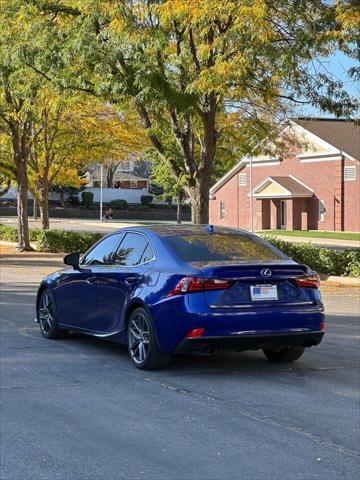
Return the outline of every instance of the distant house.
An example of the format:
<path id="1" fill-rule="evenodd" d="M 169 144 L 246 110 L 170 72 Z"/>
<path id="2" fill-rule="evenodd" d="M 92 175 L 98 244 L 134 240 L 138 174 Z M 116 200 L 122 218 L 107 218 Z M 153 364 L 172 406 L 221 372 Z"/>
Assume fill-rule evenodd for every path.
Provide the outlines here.
<path id="1" fill-rule="evenodd" d="M 122 161 L 114 171 L 112 180 L 113 188 L 120 189 L 134 189 L 143 190 L 148 188 L 150 179 L 140 174 L 135 171 L 135 162 L 131 160 L 129 161 Z M 94 164 L 88 170 L 87 175 L 89 188 L 100 188 L 101 182 L 101 172 L 99 164 Z M 103 188 L 107 187 L 108 167 L 104 164 L 103 173 Z"/>
<path id="2" fill-rule="evenodd" d="M 312 118 L 299 118 L 290 122 L 281 133 L 284 139 L 291 134 L 296 141 L 288 142 L 288 146 L 282 156 L 262 155 L 251 158 L 253 167 L 250 172 L 250 156 L 244 157 L 210 189 L 210 222 L 214 224 L 250 229 L 252 217 L 254 230 L 278 229 L 299 230 L 331 230 L 360 231 L 360 177 L 359 172 L 360 150 L 360 127 L 350 121 L 334 119 Z M 252 202 L 250 193 L 251 183 L 253 187 Z"/>

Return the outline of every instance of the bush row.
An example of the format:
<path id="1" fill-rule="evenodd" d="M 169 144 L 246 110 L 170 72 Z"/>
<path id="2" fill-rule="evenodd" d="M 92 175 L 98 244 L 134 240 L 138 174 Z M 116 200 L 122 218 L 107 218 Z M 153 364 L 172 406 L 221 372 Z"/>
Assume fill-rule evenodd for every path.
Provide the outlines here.
<path id="1" fill-rule="evenodd" d="M 94 232 L 70 231 L 58 229 L 52 229 L 50 230 L 43 230 L 40 235 L 37 241 L 37 250 L 44 252 L 61 253 L 78 252 L 83 253 L 87 250 L 103 236 L 103 234 Z"/>
<path id="2" fill-rule="evenodd" d="M 264 235 L 263 238 L 268 241 L 296 262 L 308 265 L 311 268 L 320 273 L 331 275 L 344 275 L 360 277 L 360 249 L 354 250 L 339 250 L 324 248 L 320 248 L 307 243 L 301 243 L 289 242 L 273 237 Z"/>
<path id="3" fill-rule="evenodd" d="M 267 240 L 295 261 L 299 263 L 305 264 L 320 273 L 331 275 L 346 275 L 360 277 L 360 249 L 354 250 L 340 250 L 320 248 L 307 243 L 297 243 L 284 241 L 275 237 L 263 235 L 263 238 Z M 77 251 L 83 253 L 103 236 L 101 233 L 89 232 L 70 231 L 58 229 L 42 230 L 38 228 L 30 229 L 30 241 L 37 241 L 37 248 L 39 251 L 56 253 L 65 253 Z M 0 225 L 0 239 L 13 242 L 16 242 L 18 238 L 16 227 Z"/>

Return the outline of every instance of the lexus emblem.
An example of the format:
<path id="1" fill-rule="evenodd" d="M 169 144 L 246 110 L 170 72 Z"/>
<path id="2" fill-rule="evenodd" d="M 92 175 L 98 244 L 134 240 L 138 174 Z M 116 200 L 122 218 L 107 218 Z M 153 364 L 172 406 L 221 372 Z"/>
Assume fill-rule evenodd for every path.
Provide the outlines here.
<path id="1" fill-rule="evenodd" d="M 272 275 L 272 271 L 270 269 L 266 268 L 264 269 L 262 269 L 260 273 L 261 273 L 261 276 L 266 277 L 270 277 Z"/>

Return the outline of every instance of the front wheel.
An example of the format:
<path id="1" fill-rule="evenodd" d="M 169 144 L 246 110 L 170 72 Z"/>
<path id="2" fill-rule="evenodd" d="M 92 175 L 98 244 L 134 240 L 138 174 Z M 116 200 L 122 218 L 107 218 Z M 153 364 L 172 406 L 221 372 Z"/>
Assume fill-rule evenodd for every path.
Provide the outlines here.
<path id="1" fill-rule="evenodd" d="M 158 347 L 153 326 L 150 317 L 144 308 L 137 308 L 131 315 L 129 319 L 127 332 L 128 342 L 128 349 L 130 357 L 137 368 L 147 370 L 153 370 L 166 368 L 170 361 L 171 355 L 160 351 Z"/>
<path id="2" fill-rule="evenodd" d="M 55 306 L 54 301 L 50 292 L 47 288 L 42 293 L 39 303 L 38 312 L 38 318 L 41 332 L 44 337 L 50 339 L 55 339 L 62 338 L 66 335 L 66 331 L 59 328 L 57 318 Z"/>
<path id="3" fill-rule="evenodd" d="M 298 347 L 286 347 L 278 351 L 276 351 L 269 349 L 263 349 L 263 351 L 268 360 L 272 362 L 293 362 L 301 357 L 305 349 L 304 347 Z"/>

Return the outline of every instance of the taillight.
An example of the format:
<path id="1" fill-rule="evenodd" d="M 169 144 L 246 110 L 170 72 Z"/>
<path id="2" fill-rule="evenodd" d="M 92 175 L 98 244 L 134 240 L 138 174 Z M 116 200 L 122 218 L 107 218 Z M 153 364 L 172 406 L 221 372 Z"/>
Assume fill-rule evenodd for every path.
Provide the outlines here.
<path id="1" fill-rule="evenodd" d="M 296 285 L 300 287 L 315 288 L 319 288 L 320 286 L 320 279 L 318 275 L 315 274 L 298 278 L 295 279 L 295 281 Z"/>
<path id="2" fill-rule="evenodd" d="M 169 297 L 176 295 L 203 291 L 227 289 L 231 286 L 231 282 L 226 280 L 194 277 L 183 277 L 178 283 L 166 296 Z"/>

